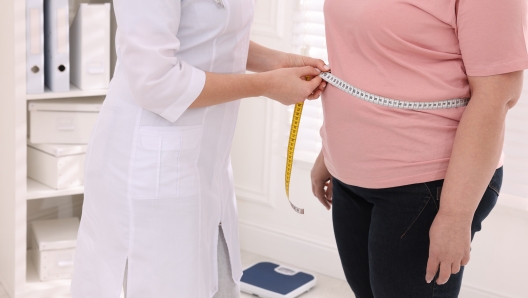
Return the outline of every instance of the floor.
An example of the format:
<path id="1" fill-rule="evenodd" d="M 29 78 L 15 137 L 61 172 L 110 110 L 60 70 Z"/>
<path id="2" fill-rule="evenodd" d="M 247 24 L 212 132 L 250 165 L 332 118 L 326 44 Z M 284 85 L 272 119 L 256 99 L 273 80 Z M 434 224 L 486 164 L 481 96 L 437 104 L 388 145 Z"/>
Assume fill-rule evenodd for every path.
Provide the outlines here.
<path id="1" fill-rule="evenodd" d="M 318 274 L 316 274 L 318 283 L 312 290 L 298 297 L 303 298 L 354 298 L 354 295 L 348 286 L 345 281 Z M 260 261 L 274 261 L 257 255 L 242 251 L 242 261 L 244 268 Z M 0 298 L 9 298 L 1 285 L 0 286 Z M 256 297 L 248 294 L 242 293 L 240 298 L 254 298 Z M 289 264 L 280 263 L 287 266 Z"/>

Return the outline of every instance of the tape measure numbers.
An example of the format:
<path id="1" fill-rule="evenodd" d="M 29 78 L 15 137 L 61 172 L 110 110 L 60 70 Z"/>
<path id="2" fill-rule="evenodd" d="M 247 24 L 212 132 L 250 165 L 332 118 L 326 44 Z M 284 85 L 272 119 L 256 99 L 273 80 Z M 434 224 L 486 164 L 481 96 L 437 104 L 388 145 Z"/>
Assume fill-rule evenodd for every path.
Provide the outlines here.
<path id="1" fill-rule="evenodd" d="M 418 110 L 425 110 L 440 109 L 464 107 L 468 105 L 470 99 L 464 98 L 459 98 L 447 100 L 430 102 L 414 102 L 397 100 L 383 97 L 366 92 L 347 83 L 329 72 L 322 72 L 319 76 L 329 84 L 355 97 L 365 101 L 379 105 L 395 108 Z M 299 214 L 304 214 L 304 209 L 294 205 L 291 201 L 289 192 L 295 147 L 304 104 L 300 103 L 295 105 L 291 127 L 288 146 L 286 166 L 285 177 L 285 182 L 286 194 L 292 208 Z M 310 80 L 311 76 L 305 79 Z"/>
<path id="2" fill-rule="evenodd" d="M 295 105 L 292 121 L 289 139 L 287 154 L 287 159 L 285 175 L 285 180 L 286 194 L 291 206 L 296 212 L 300 214 L 304 214 L 304 209 L 296 206 L 291 202 L 289 191 L 294 154 L 298 132 L 302 113 L 304 105 L 304 103 L 300 103 Z"/>

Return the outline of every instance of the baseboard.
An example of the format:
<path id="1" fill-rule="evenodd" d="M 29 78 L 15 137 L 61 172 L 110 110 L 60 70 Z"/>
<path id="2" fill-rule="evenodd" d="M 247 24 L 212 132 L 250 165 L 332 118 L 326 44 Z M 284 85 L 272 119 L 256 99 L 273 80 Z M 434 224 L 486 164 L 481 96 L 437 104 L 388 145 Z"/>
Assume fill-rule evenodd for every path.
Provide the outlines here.
<path id="1" fill-rule="evenodd" d="M 461 291 L 459 298 L 519 298 L 521 297 L 517 297 L 501 294 L 494 291 L 477 286 L 469 284 L 463 283 Z"/>
<path id="2" fill-rule="evenodd" d="M 319 242 L 287 233 L 283 231 L 247 222 L 240 221 L 240 241 L 242 249 L 256 254 L 276 260 L 295 267 L 345 280 L 337 249 Z"/>

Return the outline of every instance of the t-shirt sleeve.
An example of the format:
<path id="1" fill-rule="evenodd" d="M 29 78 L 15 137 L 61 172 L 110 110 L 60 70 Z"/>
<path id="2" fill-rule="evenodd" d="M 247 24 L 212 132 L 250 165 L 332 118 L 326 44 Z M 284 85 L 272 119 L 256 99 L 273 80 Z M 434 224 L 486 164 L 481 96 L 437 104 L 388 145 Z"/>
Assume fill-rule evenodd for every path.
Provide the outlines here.
<path id="1" fill-rule="evenodd" d="M 502 74 L 522 70 L 528 68 L 528 51 L 527 47 L 528 37 L 527 14 L 527 0 L 459 0 L 457 14 L 457 30 L 462 57 L 468 76 L 488 76 Z"/>

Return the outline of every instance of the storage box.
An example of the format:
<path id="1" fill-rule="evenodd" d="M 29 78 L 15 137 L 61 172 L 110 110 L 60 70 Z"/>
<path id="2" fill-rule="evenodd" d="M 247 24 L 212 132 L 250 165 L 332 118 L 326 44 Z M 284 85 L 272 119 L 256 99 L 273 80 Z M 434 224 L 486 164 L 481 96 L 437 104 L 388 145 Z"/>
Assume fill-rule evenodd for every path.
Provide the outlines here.
<path id="1" fill-rule="evenodd" d="M 28 165 L 27 173 L 28 177 L 39 182 L 55 189 L 61 189 L 84 185 L 84 166 L 86 149 L 87 145 L 64 145 L 42 144 L 36 144 L 28 143 L 27 157 L 28 159 L 27 165 Z"/>
<path id="2" fill-rule="evenodd" d="M 30 115 L 29 130 L 30 141 L 34 144 L 52 143 L 59 144 L 87 144 L 101 108 L 103 100 L 95 97 L 90 99 L 52 100 L 32 101 L 28 107 Z"/>
<path id="3" fill-rule="evenodd" d="M 77 237 L 79 226 L 79 218 L 66 218 L 64 219 L 59 219 L 36 221 L 31 223 L 32 239 L 32 251 L 33 261 L 40 279 L 44 281 L 59 279 L 68 279 L 72 277 L 73 271 L 73 263 Z"/>

